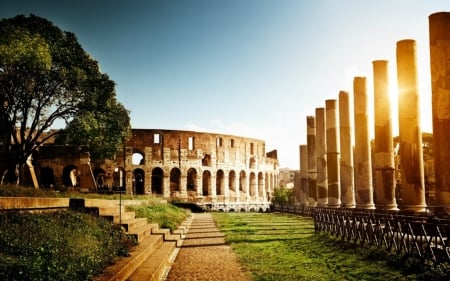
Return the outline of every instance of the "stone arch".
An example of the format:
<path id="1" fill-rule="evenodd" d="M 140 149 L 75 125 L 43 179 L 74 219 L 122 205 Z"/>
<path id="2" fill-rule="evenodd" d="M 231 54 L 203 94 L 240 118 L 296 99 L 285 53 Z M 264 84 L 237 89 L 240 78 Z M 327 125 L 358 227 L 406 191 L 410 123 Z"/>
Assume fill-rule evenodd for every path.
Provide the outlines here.
<path id="1" fill-rule="evenodd" d="M 105 175 L 105 171 L 101 168 L 96 168 L 98 169 L 94 169 L 93 172 L 94 178 L 97 185 L 97 188 L 104 188 L 102 187 L 106 186 Z"/>
<path id="2" fill-rule="evenodd" d="M 254 172 L 252 172 L 251 171 L 249 180 L 250 192 L 250 196 L 254 196 L 257 195 L 257 187 L 256 176 Z"/>
<path id="3" fill-rule="evenodd" d="M 138 168 L 133 170 L 133 188 L 134 194 L 141 195 L 145 194 L 145 174 L 144 170 Z"/>
<path id="4" fill-rule="evenodd" d="M 270 189 L 269 177 L 269 173 L 265 173 L 265 185 L 266 193 L 270 193 L 271 187 Z"/>
<path id="5" fill-rule="evenodd" d="M 163 184 L 164 174 L 163 170 L 159 167 L 155 167 L 152 171 L 151 186 L 151 190 L 152 194 L 157 194 L 162 195 L 163 193 Z"/>
<path id="6" fill-rule="evenodd" d="M 205 154 L 202 160 L 202 166 L 209 166 L 210 168 L 211 164 L 211 155 L 209 154 Z"/>
<path id="7" fill-rule="evenodd" d="M 262 172 L 259 172 L 258 175 L 258 183 L 257 181 L 258 187 L 258 196 L 262 198 L 263 196 L 264 198 L 264 177 Z"/>
<path id="8" fill-rule="evenodd" d="M 142 151 L 134 149 L 133 148 L 132 160 L 132 164 L 135 165 L 144 165 L 145 163 L 145 155 Z"/>
<path id="9" fill-rule="evenodd" d="M 202 183 L 202 188 L 203 196 L 207 196 L 209 195 L 209 191 L 211 186 L 211 175 L 210 171 L 206 170 L 204 172 L 203 170 Z"/>
<path id="10" fill-rule="evenodd" d="M 229 181 L 229 191 L 234 192 L 236 192 L 236 172 L 233 170 L 232 169 L 229 173 L 229 177 L 228 175 Z"/>
<path id="11" fill-rule="evenodd" d="M 181 173 L 180 169 L 176 168 L 173 168 L 170 172 L 170 192 L 178 192 L 180 191 L 181 179 Z"/>
<path id="12" fill-rule="evenodd" d="M 216 195 L 225 195 L 225 192 L 224 187 L 225 189 L 224 182 L 225 180 L 224 171 L 220 169 L 218 171 L 217 169 L 216 180 Z"/>
<path id="13" fill-rule="evenodd" d="M 246 190 L 246 181 L 247 175 L 246 177 L 246 172 L 242 170 L 240 173 L 239 178 L 239 191 L 241 192 L 245 192 Z"/>
<path id="14" fill-rule="evenodd" d="M 265 176 L 265 183 L 266 199 L 269 200 L 270 200 L 272 196 L 272 188 L 273 188 L 271 184 L 271 179 L 272 175 L 270 173 L 266 173 Z"/>
<path id="15" fill-rule="evenodd" d="M 53 169 L 49 167 L 42 167 L 40 171 L 40 182 L 42 186 L 46 188 L 50 188 L 55 186 L 55 178 Z"/>
<path id="16" fill-rule="evenodd" d="M 80 182 L 79 180 L 79 176 L 78 167 L 74 165 L 69 165 L 63 168 L 62 181 L 64 186 L 71 187 L 79 186 Z"/>
<path id="17" fill-rule="evenodd" d="M 254 157 L 251 157 L 249 160 L 249 168 L 251 169 L 255 169 L 256 165 L 256 161 Z"/>
<path id="18" fill-rule="evenodd" d="M 190 168 L 187 172 L 187 191 L 196 191 L 197 189 L 197 173 L 196 169 L 192 168 Z"/>

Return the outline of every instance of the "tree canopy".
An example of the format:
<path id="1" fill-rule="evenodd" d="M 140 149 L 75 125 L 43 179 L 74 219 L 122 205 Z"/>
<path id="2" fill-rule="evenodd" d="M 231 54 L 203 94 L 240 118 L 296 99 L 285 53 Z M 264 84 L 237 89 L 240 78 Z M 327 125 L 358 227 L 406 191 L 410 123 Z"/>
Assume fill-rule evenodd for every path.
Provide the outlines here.
<path id="1" fill-rule="evenodd" d="M 21 167 L 38 148 L 62 131 L 52 129 L 56 121 L 64 120 L 67 125 L 64 136 L 58 139 L 66 144 L 88 145 L 94 157 L 110 157 L 118 150 L 130 131 L 129 112 L 116 100 L 115 83 L 105 74 L 101 72 L 97 61 L 84 51 L 73 33 L 62 30 L 46 19 L 33 15 L 28 16 L 20 15 L 13 18 L 0 20 L 0 94 L 4 107 L 0 109 L 8 121 L 11 138 L 10 148 L 13 162 L 16 168 Z"/>

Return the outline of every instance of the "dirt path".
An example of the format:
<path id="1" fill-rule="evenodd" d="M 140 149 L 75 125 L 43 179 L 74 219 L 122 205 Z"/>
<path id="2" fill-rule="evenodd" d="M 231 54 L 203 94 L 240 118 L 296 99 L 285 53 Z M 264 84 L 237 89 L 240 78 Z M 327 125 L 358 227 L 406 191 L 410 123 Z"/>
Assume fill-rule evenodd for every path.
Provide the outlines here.
<path id="1" fill-rule="evenodd" d="M 182 246 L 166 279 L 168 281 L 208 281 L 212 280 L 219 281 L 233 281 L 237 280 L 242 281 L 251 281 L 250 274 L 244 270 L 238 261 L 236 256 L 229 246 L 225 243 L 224 236 L 216 226 L 210 213 L 195 213 L 192 222 Z"/>

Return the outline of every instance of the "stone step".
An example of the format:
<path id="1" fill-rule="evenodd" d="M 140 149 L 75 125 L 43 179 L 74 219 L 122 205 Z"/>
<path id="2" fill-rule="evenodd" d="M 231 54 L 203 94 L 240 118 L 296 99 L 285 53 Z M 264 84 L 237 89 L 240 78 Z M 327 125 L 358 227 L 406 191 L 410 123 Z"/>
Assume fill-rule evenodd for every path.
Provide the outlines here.
<path id="1" fill-rule="evenodd" d="M 171 264 L 171 258 L 176 248 L 176 242 L 164 242 L 160 247 L 145 260 L 142 264 L 126 281 L 159 281 L 162 277 L 165 272 L 167 267 Z"/>
<path id="2" fill-rule="evenodd" d="M 125 211 L 125 206 L 121 206 L 117 205 L 115 206 L 102 206 L 98 207 L 100 217 L 101 216 L 111 214 L 119 213 L 120 210 L 123 214 Z"/>
<path id="3" fill-rule="evenodd" d="M 152 229 L 152 234 L 158 235 L 162 235 L 164 240 L 166 240 L 169 235 L 171 235 L 171 233 L 170 229 L 160 228 L 156 228 L 158 229 Z"/>
<path id="4" fill-rule="evenodd" d="M 152 234 L 153 224 L 147 224 L 137 227 L 131 231 L 126 232 L 127 235 L 130 235 L 134 237 L 138 243 L 139 243 Z M 162 236 L 157 234 L 156 234 L 153 236 Z M 164 242 L 164 237 L 161 237 L 163 240 Z"/>
<path id="5" fill-rule="evenodd" d="M 126 220 L 122 220 L 122 224 L 121 225 L 125 230 L 127 232 L 132 231 L 137 228 L 148 223 L 147 218 L 134 218 L 132 219 Z"/>
<path id="6" fill-rule="evenodd" d="M 186 235 L 184 230 L 182 229 L 179 229 L 175 230 L 171 233 L 174 234 L 179 235 L 181 239 L 184 239 Z"/>
<path id="7" fill-rule="evenodd" d="M 88 198 L 84 198 L 84 203 L 86 207 L 114 207 L 119 205 L 117 201 L 118 200 L 99 199 Z"/>
<path id="8" fill-rule="evenodd" d="M 121 258 L 117 260 L 114 264 L 106 268 L 101 275 L 98 276 L 93 280 L 98 281 L 108 281 L 125 280 L 143 264 L 164 242 L 161 235 L 150 235 L 143 240 L 130 252 L 130 256 Z"/>
<path id="9" fill-rule="evenodd" d="M 109 220 L 115 224 L 120 224 L 121 221 L 127 221 L 127 220 L 135 218 L 135 212 L 124 212 L 120 214 L 118 212 L 116 213 L 105 214 L 101 215 L 101 216 Z"/>
<path id="10" fill-rule="evenodd" d="M 166 236 L 165 235 L 164 241 L 171 242 L 175 242 L 177 248 L 182 246 L 182 240 L 181 235 L 177 234 L 170 234 Z"/>

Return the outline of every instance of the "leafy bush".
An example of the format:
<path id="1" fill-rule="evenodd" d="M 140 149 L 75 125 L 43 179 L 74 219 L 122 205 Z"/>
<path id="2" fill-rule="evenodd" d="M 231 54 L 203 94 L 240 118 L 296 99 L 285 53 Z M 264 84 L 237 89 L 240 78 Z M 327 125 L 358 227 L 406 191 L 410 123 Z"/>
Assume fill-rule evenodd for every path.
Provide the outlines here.
<path id="1" fill-rule="evenodd" d="M 274 197 L 272 198 L 272 202 L 276 204 L 292 204 L 294 201 L 294 193 L 292 189 L 289 189 L 283 186 L 280 187 L 275 189 L 274 190 Z"/>
<path id="2" fill-rule="evenodd" d="M 189 214 L 189 211 L 175 206 L 169 203 L 155 203 L 151 204 L 143 205 L 128 206 L 128 210 L 136 212 L 136 217 L 145 217 L 151 223 L 158 223 L 160 227 L 164 228 L 168 228 L 174 230 L 184 221 Z"/>
<path id="3" fill-rule="evenodd" d="M 67 211 L 37 214 L 28 213 L 6 212 L 0 213 L 0 280 L 90 280 L 97 275 L 119 255 L 126 252 L 133 243 L 118 227 L 112 225 L 103 219 L 84 214 Z"/>

